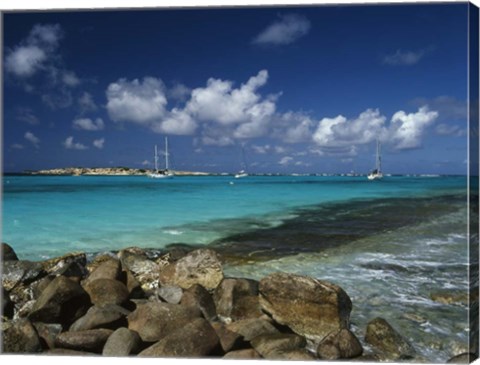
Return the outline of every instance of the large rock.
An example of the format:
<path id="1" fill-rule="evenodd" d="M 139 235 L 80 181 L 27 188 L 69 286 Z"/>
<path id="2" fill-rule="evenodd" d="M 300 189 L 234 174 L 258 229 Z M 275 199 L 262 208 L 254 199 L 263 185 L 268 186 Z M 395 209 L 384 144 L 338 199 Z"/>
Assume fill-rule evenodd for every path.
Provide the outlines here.
<path id="1" fill-rule="evenodd" d="M 283 358 L 283 353 L 293 350 L 305 348 L 306 344 L 306 338 L 293 334 L 287 334 L 278 333 L 274 334 L 265 334 L 254 337 L 251 341 L 252 347 L 263 357 L 267 359 L 279 359 Z"/>
<path id="2" fill-rule="evenodd" d="M 85 267 L 86 265 L 86 257 L 85 253 L 81 252 L 76 252 L 72 253 L 68 253 L 68 254 L 43 261 L 41 263 L 45 271 L 49 274 L 56 275 L 56 276 L 61 275 L 69 277 L 75 277 L 80 279 L 87 275 L 88 272 Z"/>
<path id="3" fill-rule="evenodd" d="M 85 285 L 84 287 L 86 291 L 89 295 L 92 303 L 99 306 L 102 306 L 110 304 L 115 304 L 119 305 L 123 304 L 127 301 L 129 294 L 127 287 L 121 282 L 117 280 L 108 279 L 104 279 L 100 278 L 92 281 Z"/>
<path id="4" fill-rule="evenodd" d="M 351 300 L 344 290 L 335 284 L 305 276 L 282 273 L 274 273 L 262 279 L 259 286 L 260 298 L 260 304 L 265 311 L 271 314 L 275 321 L 288 327 L 298 334 L 314 341 L 319 341 L 333 331 L 337 331 L 343 328 L 349 328 L 349 318 L 352 307 Z"/>
<path id="5" fill-rule="evenodd" d="M 178 304 L 181 300 L 183 295 L 183 291 L 180 287 L 173 285 L 168 285 L 166 286 L 162 286 L 157 289 L 157 294 L 159 298 L 168 303 L 174 304 Z"/>
<path id="6" fill-rule="evenodd" d="M 376 318 L 368 323 L 365 337 L 365 341 L 371 345 L 383 355 L 387 360 L 410 359 L 415 356 L 415 351 L 411 345 L 383 318 Z"/>
<path id="7" fill-rule="evenodd" d="M 215 320 L 217 316 L 214 302 L 212 297 L 208 291 L 202 286 L 198 284 L 195 284 L 188 289 L 184 291 L 180 304 L 192 308 L 199 308 L 205 319 L 210 321 Z"/>
<path id="8" fill-rule="evenodd" d="M 358 357 L 362 355 L 363 349 L 359 341 L 352 332 L 347 329 L 343 329 L 337 332 L 334 332 L 325 337 L 319 345 L 317 349 L 317 353 L 320 358 L 325 360 L 348 359 Z"/>
<path id="9" fill-rule="evenodd" d="M 112 330 L 104 329 L 95 329 L 91 330 L 66 332 L 61 333 L 57 338 L 55 343 L 57 347 L 74 350 L 92 352 L 97 353 L 101 353 L 106 342 L 108 338 L 113 332 Z"/>
<path id="10" fill-rule="evenodd" d="M 189 253 L 177 261 L 166 266 L 160 273 L 160 285 L 177 285 L 186 290 L 194 284 L 200 284 L 208 290 L 215 289 L 223 278 L 223 271 L 221 263 L 216 252 L 209 249 L 199 249 Z"/>
<path id="11" fill-rule="evenodd" d="M 87 312 L 87 313 L 72 324 L 69 329 L 71 331 L 79 331 L 99 328 L 114 329 L 127 326 L 127 322 L 126 317 L 130 312 L 122 307 L 114 304 L 109 304 L 102 306 L 92 306 Z"/>
<path id="12" fill-rule="evenodd" d="M 108 258 L 110 259 L 106 259 L 97 266 L 90 274 L 85 280 L 82 284 L 85 286 L 89 283 L 95 280 L 100 279 L 120 280 L 122 271 L 121 270 L 121 265 L 119 260 L 112 257 Z"/>
<path id="13" fill-rule="evenodd" d="M 156 343 L 139 353 L 139 356 L 162 357 L 201 357 L 210 355 L 218 350 L 219 340 L 212 326 L 204 318 L 198 318 L 172 332 Z"/>
<path id="14" fill-rule="evenodd" d="M 239 333 L 231 331 L 226 328 L 226 325 L 220 322 L 210 322 L 215 331 L 219 339 L 222 350 L 226 353 L 235 350 L 245 348 L 247 344 L 242 335 Z"/>
<path id="15" fill-rule="evenodd" d="M 279 332 L 271 323 L 265 320 L 261 319 L 255 319 L 246 319 L 237 321 L 226 325 L 226 327 L 228 330 L 242 335 L 245 341 L 250 341 L 257 336 L 265 334 L 278 334 Z"/>
<path id="16" fill-rule="evenodd" d="M 32 324 L 28 319 L 21 319 L 12 322 L 5 325 L 2 334 L 3 347 L 2 350 L 5 353 L 33 353 L 40 352 L 42 349 L 39 336 L 36 330 Z"/>
<path id="17" fill-rule="evenodd" d="M 37 332 L 43 343 L 45 348 L 50 349 L 55 348 L 55 343 L 56 339 L 63 329 L 61 324 L 37 322 L 32 323 L 37 331 Z"/>
<path id="18" fill-rule="evenodd" d="M 190 308 L 174 304 L 159 302 L 148 302 L 143 304 L 139 304 L 135 310 L 127 317 L 128 321 L 128 328 L 137 332 L 143 341 L 148 342 L 152 342 L 157 341 L 171 333 L 175 330 L 185 325 L 201 315 L 199 311 L 195 311 Z"/>
<path id="19" fill-rule="evenodd" d="M 15 287 L 20 284 L 28 284 L 46 275 L 46 273 L 43 269 L 41 263 L 23 260 L 11 260 L 2 262 L 2 285 L 7 291 L 11 291 Z"/>
<path id="20" fill-rule="evenodd" d="M 225 278 L 215 290 L 213 298 L 215 303 L 217 314 L 224 318 L 228 318 L 235 320 L 261 317 L 263 314 L 260 305 L 258 295 L 258 281 L 247 279 Z"/>
<path id="21" fill-rule="evenodd" d="M 252 348 L 250 348 L 246 349 L 234 350 L 227 353 L 223 356 L 223 359 L 232 360 L 250 360 L 261 359 L 260 355 L 256 350 Z"/>
<path id="22" fill-rule="evenodd" d="M 6 317 L 11 319 L 13 317 L 14 311 L 14 305 L 10 298 L 9 293 L 4 289 L 6 288 L 2 287 L 2 295 L 1 299 L 2 303 L 2 311 L 1 313 Z"/>
<path id="23" fill-rule="evenodd" d="M 117 357 L 122 356 L 126 356 L 137 353 L 140 348 L 141 342 L 140 336 L 136 332 L 123 327 L 119 328 L 109 336 L 103 348 L 102 355 L 107 356 L 113 356 Z"/>
<path id="24" fill-rule="evenodd" d="M 43 353 L 46 355 L 69 356 L 83 356 L 81 357 L 88 356 L 94 356 L 98 355 L 98 354 L 91 352 L 84 351 L 80 351 L 62 348 L 55 348 L 47 350 Z"/>
<path id="25" fill-rule="evenodd" d="M 14 260 L 14 261 L 18 260 L 18 258 L 14 250 L 10 245 L 6 243 L 2 243 L 1 248 L 1 257 L 3 260 L 4 261 L 9 261 Z"/>
<path id="26" fill-rule="evenodd" d="M 60 323 L 67 327 L 77 319 L 84 315 L 91 303 L 88 293 L 77 283 L 63 276 L 58 276 L 47 286 L 35 303 L 28 317 L 33 321 L 38 321 L 48 323 Z"/>
<path id="27" fill-rule="evenodd" d="M 158 286 L 160 268 L 158 264 L 148 258 L 145 252 L 138 248 L 129 248 L 120 251 L 118 254 L 123 270 L 128 272 L 129 271 L 140 284 L 143 291 L 148 292 L 154 291 Z"/>

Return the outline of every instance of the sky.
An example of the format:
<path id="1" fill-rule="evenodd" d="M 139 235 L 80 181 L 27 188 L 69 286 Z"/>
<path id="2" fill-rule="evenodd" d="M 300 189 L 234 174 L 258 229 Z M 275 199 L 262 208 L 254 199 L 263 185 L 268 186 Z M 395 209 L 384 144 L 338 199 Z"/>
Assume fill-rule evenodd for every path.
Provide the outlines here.
<path id="1" fill-rule="evenodd" d="M 428 4 L 374 5 L 329 5 L 284 7 L 164 9 L 103 11 L 9 12 L 3 14 L 3 169 L 7 172 L 74 166 L 152 168 L 154 145 L 164 150 L 164 138 L 168 137 L 171 167 L 175 170 L 218 172 L 236 172 L 242 168 L 244 154 L 248 171 L 252 173 L 367 173 L 374 167 L 376 139 L 381 140 L 383 173 L 465 174 L 467 170 L 467 28 L 468 4 Z"/>

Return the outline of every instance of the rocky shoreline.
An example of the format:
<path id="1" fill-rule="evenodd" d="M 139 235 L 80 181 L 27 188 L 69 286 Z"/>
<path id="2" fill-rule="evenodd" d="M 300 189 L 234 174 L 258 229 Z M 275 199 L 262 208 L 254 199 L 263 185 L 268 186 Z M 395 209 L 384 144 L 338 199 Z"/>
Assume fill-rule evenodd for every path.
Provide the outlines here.
<path id="1" fill-rule="evenodd" d="M 99 254 L 89 259 L 84 253 L 72 253 L 56 258 L 38 262 L 19 260 L 12 247 L 2 243 L 2 353 L 18 354 L 131 356 L 148 357 L 215 357 L 232 359 L 396 361 L 429 362 L 416 353 L 414 347 L 383 318 L 373 318 L 367 325 L 365 338 L 360 340 L 350 329 L 350 315 L 353 305 L 347 293 L 339 285 L 309 277 L 279 272 L 267 276 L 258 281 L 224 276 L 221 255 L 208 248 L 192 249 L 177 247 L 154 253 L 135 247 L 124 249 L 116 253 Z M 452 358 L 448 362 L 467 362 L 473 359 L 472 354 L 462 354 Z"/>

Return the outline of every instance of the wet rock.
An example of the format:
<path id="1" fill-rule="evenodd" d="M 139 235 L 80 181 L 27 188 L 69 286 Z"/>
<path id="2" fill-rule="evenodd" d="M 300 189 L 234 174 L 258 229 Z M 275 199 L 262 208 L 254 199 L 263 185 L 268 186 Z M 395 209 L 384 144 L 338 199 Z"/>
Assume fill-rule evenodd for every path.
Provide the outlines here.
<path id="1" fill-rule="evenodd" d="M 160 273 L 160 285 L 177 285 L 184 289 L 187 289 L 195 284 L 201 285 L 208 290 L 215 289 L 223 278 L 223 271 L 221 263 L 216 252 L 209 249 L 199 249 L 191 252 L 177 261 L 166 266 Z"/>
<path id="2" fill-rule="evenodd" d="M 184 306 L 192 308 L 199 308 L 205 319 L 210 321 L 214 320 L 217 316 L 214 302 L 212 297 L 208 291 L 202 286 L 198 284 L 194 284 L 188 289 L 184 291 L 182 298 L 180 303 Z"/>
<path id="3" fill-rule="evenodd" d="M 79 351 L 84 351 L 97 353 L 101 353 L 104 346 L 108 338 L 113 332 L 112 330 L 104 329 L 93 329 L 95 330 L 74 331 L 70 331 L 61 333 L 56 339 L 55 345 L 57 347 Z"/>
<path id="4" fill-rule="evenodd" d="M 61 323 L 67 327 L 77 319 L 84 315 L 91 303 L 88 293 L 77 283 L 63 276 L 58 276 L 46 287 L 44 291 L 37 300 L 29 316 L 29 320 L 48 323 Z"/>
<path id="5" fill-rule="evenodd" d="M 3 260 L 4 261 L 16 261 L 19 259 L 18 258 L 14 250 L 10 245 L 6 243 L 2 243 L 1 252 L 2 253 L 1 257 Z"/>
<path id="6" fill-rule="evenodd" d="M 150 292 L 158 288 L 159 272 L 160 268 L 156 263 L 149 259 L 143 250 L 136 248 L 129 248 L 120 251 L 118 255 L 124 271 L 130 271 L 131 273 L 140 284 L 143 291 Z"/>
<path id="7" fill-rule="evenodd" d="M 278 333 L 274 334 L 265 334 L 254 337 L 251 341 L 252 347 L 263 357 L 267 359 L 278 359 L 283 358 L 283 353 L 290 351 L 304 348 L 306 344 L 305 338 L 294 334 L 287 334 Z"/>
<path id="8" fill-rule="evenodd" d="M 56 275 L 54 276 L 62 275 L 70 277 L 74 277 L 83 278 L 88 272 L 85 267 L 86 265 L 86 257 L 85 253 L 81 252 L 74 252 L 58 257 L 43 261 L 41 263 L 45 271 L 49 274 Z"/>
<path id="9" fill-rule="evenodd" d="M 71 331 L 77 331 L 101 328 L 112 329 L 116 329 L 123 326 L 127 327 L 127 322 L 126 317 L 130 312 L 122 307 L 114 304 L 109 304 L 102 306 L 93 306 L 88 309 L 87 313 L 72 324 L 69 329 Z"/>
<path id="10" fill-rule="evenodd" d="M 43 346 L 42 347 L 46 349 L 53 349 L 55 346 L 55 341 L 58 336 L 62 331 L 62 324 L 56 324 L 52 323 L 48 324 L 40 322 L 33 323 L 33 324 L 41 340 Z"/>
<path id="11" fill-rule="evenodd" d="M 263 315 L 260 305 L 258 295 L 258 281 L 247 279 L 225 278 L 215 290 L 213 297 L 218 315 L 225 318 L 231 318 L 232 320 L 236 320 L 248 318 L 256 318 Z"/>
<path id="12" fill-rule="evenodd" d="M 475 354 L 469 353 L 464 353 L 459 355 L 458 355 L 451 358 L 447 361 L 447 363 L 462 364 L 468 364 L 473 362 L 478 358 Z"/>
<path id="13" fill-rule="evenodd" d="M 242 335 L 236 332 L 231 331 L 227 329 L 225 324 L 218 322 L 212 322 L 211 324 L 215 331 L 219 339 L 222 350 L 226 353 L 235 350 L 247 347 L 247 343 L 244 339 Z"/>
<path id="14" fill-rule="evenodd" d="M 39 337 L 36 330 L 32 324 L 28 319 L 20 319 L 12 322 L 2 332 L 2 337 L 3 345 L 2 352 L 7 353 L 33 353 L 40 352 L 42 349 Z"/>
<path id="15" fill-rule="evenodd" d="M 156 343 L 139 353 L 139 356 L 166 357 L 198 357 L 210 355 L 217 350 L 219 343 L 219 339 L 211 325 L 203 318 L 197 318 L 189 323 L 168 334 Z"/>
<path id="16" fill-rule="evenodd" d="M 157 294 L 159 298 L 168 303 L 174 304 L 178 304 L 181 300 L 183 295 L 183 291 L 180 287 L 173 285 L 165 285 L 167 286 L 162 286 L 157 289 Z"/>
<path id="17" fill-rule="evenodd" d="M 267 334 L 278 334 L 279 332 L 271 323 L 265 320 L 261 319 L 244 319 L 226 325 L 226 328 L 231 331 L 242 335 L 245 341 L 250 341 L 254 338 L 260 335 Z"/>
<path id="18" fill-rule="evenodd" d="M 185 325 L 201 315 L 199 311 L 192 311 L 192 309 L 179 305 L 160 302 L 149 302 L 144 304 L 139 304 L 135 310 L 127 317 L 128 321 L 128 328 L 137 332 L 143 341 L 148 342 L 153 342 L 159 340 L 175 330 Z"/>
<path id="19" fill-rule="evenodd" d="M 97 266 L 90 274 L 85 280 L 82 284 L 85 286 L 89 283 L 95 280 L 100 279 L 121 280 L 121 265 L 119 260 L 115 258 L 111 257 L 108 259 L 106 259 Z"/>
<path id="20" fill-rule="evenodd" d="M 415 351 L 411 345 L 385 320 L 382 318 L 376 318 L 368 323 L 366 332 L 365 341 L 370 344 L 389 360 L 406 359 L 412 359 L 415 355 Z"/>
<path id="21" fill-rule="evenodd" d="M 261 359 L 261 357 L 255 349 L 250 348 L 248 349 L 244 349 L 231 351 L 227 353 L 223 356 L 223 359 L 233 360 L 236 359 L 242 360 L 255 359 Z"/>
<path id="22" fill-rule="evenodd" d="M 300 335 L 310 339 L 319 341 L 333 331 L 348 327 L 352 304 L 350 299 L 343 289 L 336 285 L 328 282 L 315 279 L 310 277 L 283 273 L 274 273 L 262 279 L 259 286 L 261 308 L 271 314 L 276 322 L 287 326 Z"/>
<path id="23" fill-rule="evenodd" d="M 126 356 L 137 353 L 140 348 L 141 342 L 140 337 L 137 332 L 130 330 L 126 328 L 122 327 L 114 331 L 108 338 L 104 346 L 102 353 L 105 356 Z"/>
<path id="24" fill-rule="evenodd" d="M 448 304 L 465 305 L 465 306 L 469 304 L 469 299 L 467 291 L 443 290 L 444 291 L 439 291 L 431 293 L 430 297 L 433 301 L 444 304 Z"/>
<path id="25" fill-rule="evenodd" d="M 84 288 L 89 295 L 92 303 L 99 306 L 103 306 L 109 304 L 115 304 L 120 305 L 126 302 L 128 298 L 129 293 L 127 288 L 124 284 L 119 281 L 110 279 L 96 279 L 86 284 Z"/>
<path id="26" fill-rule="evenodd" d="M 320 358 L 328 360 L 344 359 L 348 359 L 360 356 L 362 355 L 363 349 L 359 341 L 352 332 L 347 329 L 343 329 L 341 330 L 330 334 L 322 340 L 317 349 L 317 353 Z"/>
<path id="27" fill-rule="evenodd" d="M 6 288 L 2 287 L 2 299 L 1 297 L 2 303 L 2 312 L 3 316 L 4 316 L 11 319 L 13 317 L 14 313 L 14 304 L 11 300 L 9 294 L 5 289 Z"/>
<path id="28" fill-rule="evenodd" d="M 38 279 L 46 274 L 41 264 L 42 263 L 23 260 L 13 260 L 2 262 L 2 285 L 7 291 L 11 291 L 15 287 L 21 283 L 28 284 Z"/>

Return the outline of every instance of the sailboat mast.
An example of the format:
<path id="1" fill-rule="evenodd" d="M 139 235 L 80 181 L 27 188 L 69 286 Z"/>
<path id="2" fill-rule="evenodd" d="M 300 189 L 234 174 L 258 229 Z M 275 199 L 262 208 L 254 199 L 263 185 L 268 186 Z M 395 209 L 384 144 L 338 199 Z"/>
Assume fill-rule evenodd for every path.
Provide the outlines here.
<path id="1" fill-rule="evenodd" d="M 380 142 L 377 138 L 377 151 L 376 155 L 377 155 L 376 167 L 378 172 L 380 173 L 381 169 L 381 165 L 380 146 Z"/>
<path id="2" fill-rule="evenodd" d="M 155 171 L 158 172 L 158 158 L 157 145 L 155 145 L 154 164 L 155 162 Z"/>
<path id="3" fill-rule="evenodd" d="M 169 160 L 168 156 L 169 158 L 168 149 L 168 139 L 169 138 L 165 137 L 165 169 L 168 170 L 169 168 Z"/>

